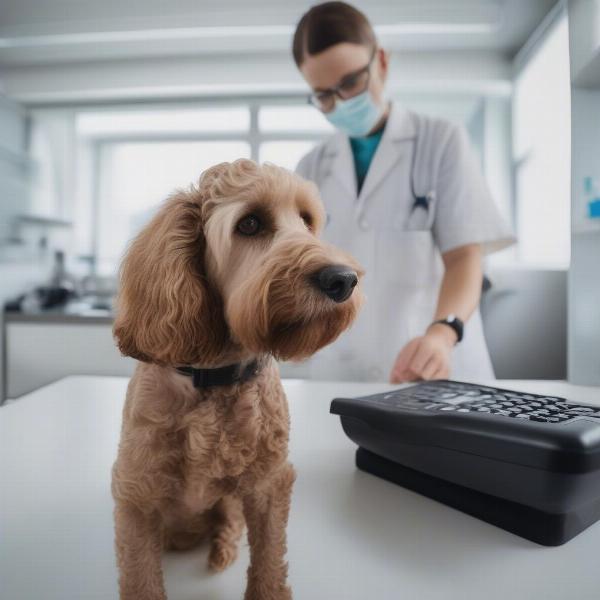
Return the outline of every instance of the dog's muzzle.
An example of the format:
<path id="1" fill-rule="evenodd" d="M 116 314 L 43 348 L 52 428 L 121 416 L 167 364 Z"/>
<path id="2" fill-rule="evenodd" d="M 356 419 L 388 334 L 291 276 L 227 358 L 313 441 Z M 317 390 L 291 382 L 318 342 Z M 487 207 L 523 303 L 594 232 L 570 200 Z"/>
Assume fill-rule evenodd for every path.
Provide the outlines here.
<path id="1" fill-rule="evenodd" d="M 310 279 L 315 287 L 337 303 L 343 302 L 350 297 L 354 288 L 358 282 L 358 274 L 351 268 L 344 265 L 331 265 L 321 269 L 310 276 Z"/>

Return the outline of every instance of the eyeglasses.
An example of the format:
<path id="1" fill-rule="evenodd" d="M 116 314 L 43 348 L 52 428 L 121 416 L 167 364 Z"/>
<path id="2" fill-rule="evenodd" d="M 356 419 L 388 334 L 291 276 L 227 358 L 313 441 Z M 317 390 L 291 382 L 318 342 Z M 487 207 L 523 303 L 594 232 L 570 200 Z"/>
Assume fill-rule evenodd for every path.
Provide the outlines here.
<path id="1" fill-rule="evenodd" d="M 362 68 L 343 77 L 339 84 L 330 88 L 313 92 L 308 97 L 308 102 L 326 114 L 335 108 L 336 96 L 342 100 L 346 100 L 358 95 L 365 91 L 368 87 L 370 79 L 370 69 L 376 54 L 376 48 L 374 48 L 370 59 L 367 65 Z"/>

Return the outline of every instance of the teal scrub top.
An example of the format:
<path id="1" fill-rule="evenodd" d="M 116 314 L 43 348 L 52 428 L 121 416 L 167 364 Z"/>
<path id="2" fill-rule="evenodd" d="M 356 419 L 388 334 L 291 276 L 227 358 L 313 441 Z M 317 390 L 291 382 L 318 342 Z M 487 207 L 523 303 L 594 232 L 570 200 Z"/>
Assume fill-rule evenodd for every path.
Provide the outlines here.
<path id="1" fill-rule="evenodd" d="M 354 159 L 355 168 L 357 179 L 358 190 L 359 192 L 365 179 L 370 165 L 379 143 L 383 134 L 384 129 L 383 127 L 376 132 L 370 135 L 364 137 L 350 138 L 350 143 Z"/>

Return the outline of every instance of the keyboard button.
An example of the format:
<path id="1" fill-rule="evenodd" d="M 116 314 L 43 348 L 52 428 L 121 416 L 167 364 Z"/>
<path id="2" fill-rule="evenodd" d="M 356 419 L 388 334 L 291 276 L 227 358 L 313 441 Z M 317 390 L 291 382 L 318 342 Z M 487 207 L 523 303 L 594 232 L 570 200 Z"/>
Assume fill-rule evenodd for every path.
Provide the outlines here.
<path id="1" fill-rule="evenodd" d="M 560 423 L 580 417 L 600 418 L 600 408 L 570 403 L 561 398 L 549 396 L 539 396 L 456 382 L 420 383 L 412 387 L 369 397 L 367 401 L 380 406 L 386 406 L 397 410 L 468 413 L 477 412 L 553 424 Z"/>

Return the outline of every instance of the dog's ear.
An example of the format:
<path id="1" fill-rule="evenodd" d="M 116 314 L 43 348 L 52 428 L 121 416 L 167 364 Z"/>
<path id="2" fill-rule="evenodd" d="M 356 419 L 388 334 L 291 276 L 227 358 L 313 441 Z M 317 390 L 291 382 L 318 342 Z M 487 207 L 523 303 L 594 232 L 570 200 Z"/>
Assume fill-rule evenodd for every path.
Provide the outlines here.
<path id="1" fill-rule="evenodd" d="M 204 242 L 201 195 L 197 191 L 178 192 L 167 201 L 151 221 L 132 242 L 121 265 L 116 317 L 113 332 L 122 353 L 142 361 L 166 365 L 180 365 L 211 361 L 221 353 L 228 338 L 228 331 L 224 320 L 222 302 L 218 294 L 208 282 L 204 270 Z"/>

